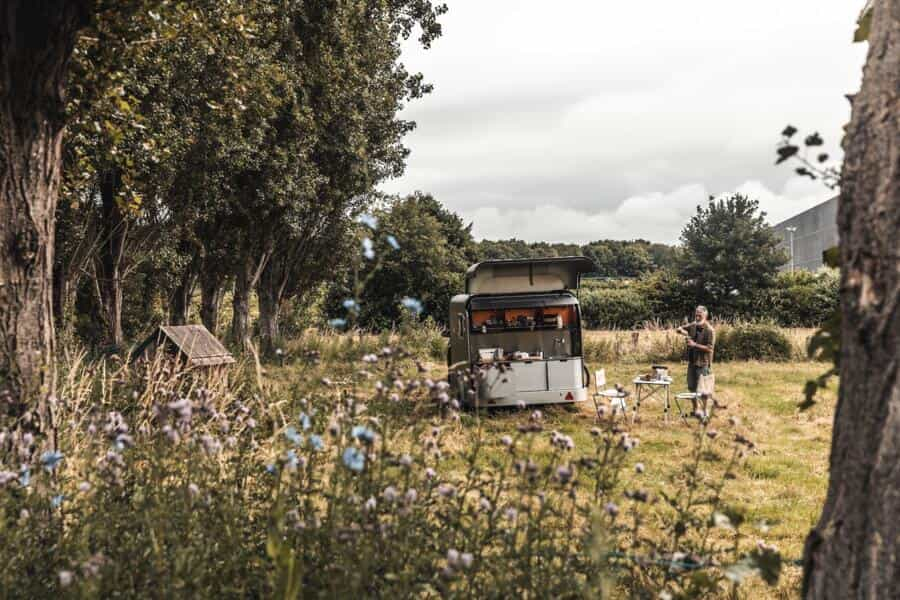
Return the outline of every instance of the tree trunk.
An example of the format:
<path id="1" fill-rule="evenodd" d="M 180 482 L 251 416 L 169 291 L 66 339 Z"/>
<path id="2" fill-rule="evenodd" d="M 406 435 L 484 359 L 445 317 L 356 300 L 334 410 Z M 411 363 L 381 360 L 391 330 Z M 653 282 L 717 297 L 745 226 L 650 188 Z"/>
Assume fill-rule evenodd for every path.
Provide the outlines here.
<path id="1" fill-rule="evenodd" d="M 78 31 L 87 21 L 88 14 L 83 2 L 60 0 L 5 0 L 0 7 L 0 167 L 0 329 L 0 394 L 5 389 L 12 395 L 13 417 L 18 416 L 33 403 L 38 392 L 53 393 L 55 388 L 52 274 L 54 242 L 55 212 L 61 173 L 62 140 L 65 121 L 65 93 L 66 75 Z"/>
<path id="2" fill-rule="evenodd" d="M 223 286 L 220 278 L 216 272 L 205 271 L 200 275 L 201 297 L 201 307 L 200 312 L 201 320 L 204 325 L 214 336 L 217 332 L 219 309 L 223 293 Z"/>
<path id="3" fill-rule="evenodd" d="M 195 256 L 185 268 L 182 274 L 178 285 L 173 293 L 170 310 L 170 323 L 174 325 L 183 325 L 187 324 L 192 299 L 197 280 L 198 272 L 198 262 Z"/>
<path id="4" fill-rule="evenodd" d="M 839 395 L 834 422 L 828 494 L 819 522 L 807 538 L 804 556 L 804 598 L 896 598 L 900 587 L 900 397 L 900 259 L 898 237 L 900 230 L 900 0 L 876 0 L 869 38 L 870 45 L 860 91 L 852 100 L 852 116 L 843 141 L 844 155 L 838 221 L 840 235 L 842 316 Z"/>
<path id="5" fill-rule="evenodd" d="M 121 187 L 121 177 L 119 171 L 113 170 L 102 175 L 100 187 L 102 207 L 101 227 L 103 234 L 98 260 L 98 287 L 107 330 L 107 343 L 117 348 L 121 347 L 124 341 L 122 322 L 123 288 L 122 283 L 122 263 L 125 253 L 125 245 L 129 228 L 129 223 L 119 204 L 117 197 Z"/>
<path id="6" fill-rule="evenodd" d="M 273 353 L 280 339 L 279 319 L 280 315 L 281 299 L 274 281 L 264 272 L 257 287 L 257 293 L 259 304 L 259 322 L 261 351 L 266 354 Z"/>
<path id="7" fill-rule="evenodd" d="M 250 343 L 250 311 L 249 307 L 250 297 L 253 285 L 252 280 L 252 264 L 249 258 L 243 258 L 238 261 L 238 265 L 235 274 L 234 290 L 232 303 L 233 309 L 231 328 L 231 340 L 242 350 L 248 350 Z"/>

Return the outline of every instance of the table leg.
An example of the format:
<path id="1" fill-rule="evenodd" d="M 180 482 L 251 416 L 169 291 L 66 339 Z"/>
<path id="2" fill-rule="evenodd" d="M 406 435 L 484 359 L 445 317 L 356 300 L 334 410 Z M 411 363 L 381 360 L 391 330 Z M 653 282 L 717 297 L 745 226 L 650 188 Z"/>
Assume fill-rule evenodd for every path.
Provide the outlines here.
<path id="1" fill-rule="evenodd" d="M 669 387 L 665 385 L 665 391 L 664 414 L 664 420 L 667 425 L 669 421 L 669 411 L 670 407 L 669 396 Z"/>
<path id="2" fill-rule="evenodd" d="M 635 384 L 635 403 L 632 415 L 631 423 L 634 424 L 638 410 L 640 405 L 641 397 L 641 387 L 639 384 Z"/>

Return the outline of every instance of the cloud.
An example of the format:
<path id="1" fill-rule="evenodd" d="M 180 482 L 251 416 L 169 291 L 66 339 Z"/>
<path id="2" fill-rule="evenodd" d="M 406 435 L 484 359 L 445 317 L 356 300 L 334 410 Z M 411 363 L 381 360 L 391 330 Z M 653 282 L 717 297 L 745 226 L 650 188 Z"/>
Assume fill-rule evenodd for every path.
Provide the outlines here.
<path id="1" fill-rule="evenodd" d="M 645 239 L 656 242 L 676 243 L 684 226 L 699 206 L 707 203 L 710 191 L 700 182 L 679 187 L 667 193 L 656 192 L 628 197 L 612 211 L 590 213 L 586 211 L 546 204 L 534 207 L 506 209 L 490 206 L 460 211 L 464 221 L 473 223 L 473 233 L 476 239 L 500 239 L 514 237 L 528 241 L 583 243 L 600 239 Z M 828 199 L 834 194 L 816 183 L 792 180 L 779 192 L 774 192 L 758 181 L 746 181 L 734 190 L 760 201 L 760 209 L 767 213 L 767 221 L 773 224 Z"/>
<path id="2" fill-rule="evenodd" d="M 403 59 L 409 69 L 422 72 L 435 86 L 434 93 L 406 108 L 403 114 L 419 124 L 405 141 L 412 152 L 405 176 L 382 187 L 390 193 L 430 192 L 450 208 L 476 220 L 475 230 L 488 237 L 520 237 L 527 230 L 529 239 L 557 240 L 644 236 L 672 240 L 681 229 L 686 194 L 698 192 L 695 204 L 711 194 L 745 189 L 758 195 L 773 218 L 829 194 L 818 183 L 796 178 L 789 167 L 773 165 L 778 132 L 789 122 L 805 131 L 820 130 L 830 153 L 838 157 L 841 128 L 850 115 L 844 95 L 858 87 L 866 47 L 850 43 L 857 7 L 838 2 L 765 0 L 739 3 L 715 0 L 624 2 L 568 1 L 550 4 L 533 0 L 454 0 L 444 21 L 444 35 L 428 52 L 408 43 Z M 562 217 L 534 225 L 534 216 L 549 213 Z"/>

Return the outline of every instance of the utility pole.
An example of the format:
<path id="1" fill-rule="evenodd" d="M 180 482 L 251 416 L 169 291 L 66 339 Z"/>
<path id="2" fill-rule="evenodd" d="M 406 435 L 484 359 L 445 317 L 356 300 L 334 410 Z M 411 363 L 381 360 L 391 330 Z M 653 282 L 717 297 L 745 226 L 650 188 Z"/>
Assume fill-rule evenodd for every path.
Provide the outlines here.
<path id="1" fill-rule="evenodd" d="M 794 226 L 789 226 L 784 228 L 790 235 L 790 271 L 792 275 L 794 272 L 794 234 L 798 228 Z"/>

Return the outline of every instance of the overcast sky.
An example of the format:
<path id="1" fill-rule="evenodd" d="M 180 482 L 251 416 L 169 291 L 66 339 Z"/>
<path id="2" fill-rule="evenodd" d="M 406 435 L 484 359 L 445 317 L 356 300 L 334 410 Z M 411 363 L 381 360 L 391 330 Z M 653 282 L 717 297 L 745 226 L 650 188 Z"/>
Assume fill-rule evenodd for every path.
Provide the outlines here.
<path id="1" fill-rule="evenodd" d="M 709 195 L 739 190 L 758 199 L 773 223 L 831 197 L 821 184 L 792 176 L 791 168 L 773 166 L 774 148 L 783 125 L 793 124 L 805 132 L 818 129 L 825 138 L 827 151 L 838 154 L 842 126 L 849 118 L 849 104 L 843 96 L 858 89 L 867 45 L 850 43 L 861 1 L 835 0 L 584 0 L 447 0 L 451 11 L 442 18 L 444 34 L 428 51 L 408 43 L 402 60 L 410 71 L 421 71 L 436 88 L 432 94 L 411 104 L 402 114 L 419 125 L 405 140 L 412 152 L 405 175 L 382 186 L 391 193 L 428 192 L 473 223 L 476 238 L 582 242 L 606 238 L 675 242 L 686 220 Z"/>

